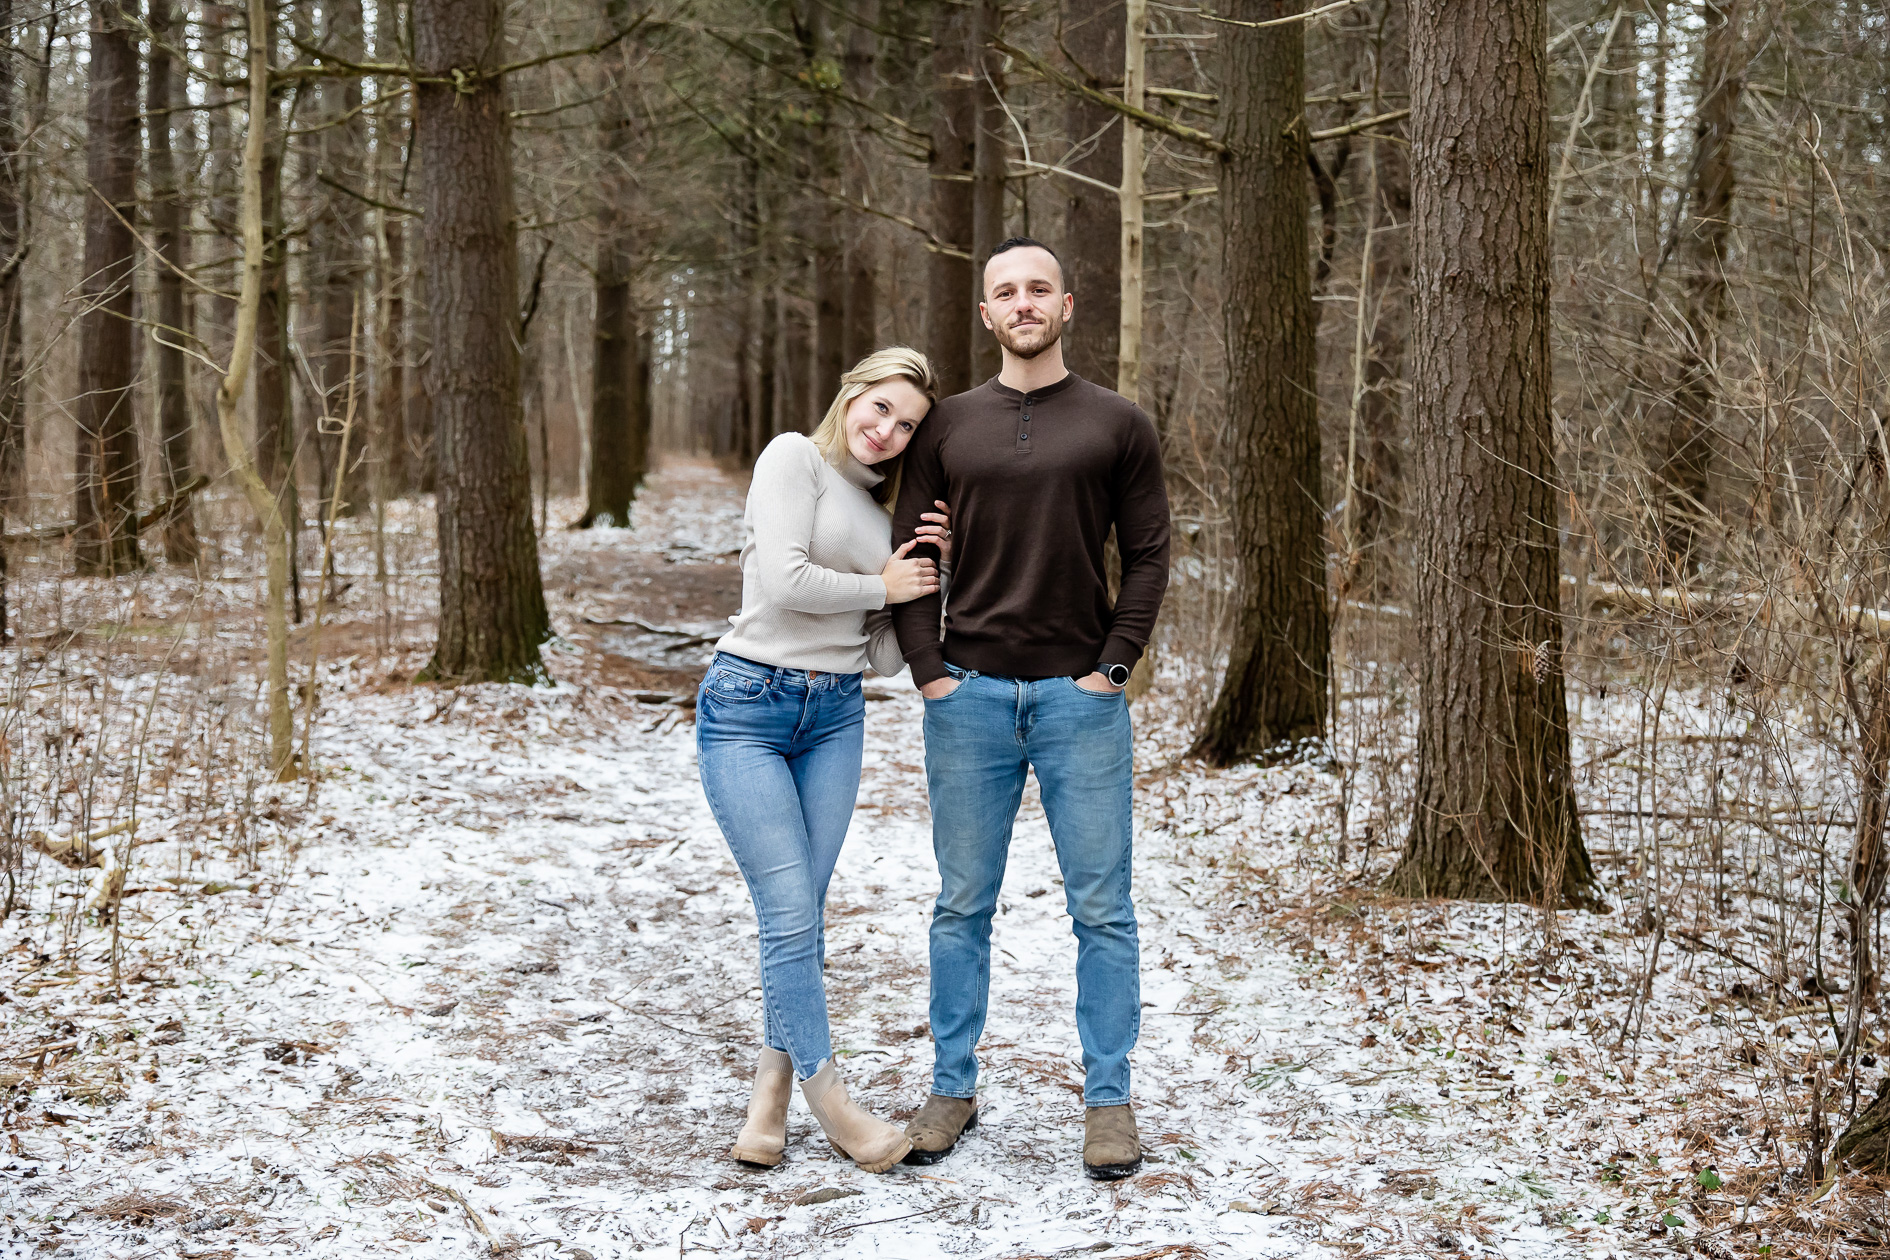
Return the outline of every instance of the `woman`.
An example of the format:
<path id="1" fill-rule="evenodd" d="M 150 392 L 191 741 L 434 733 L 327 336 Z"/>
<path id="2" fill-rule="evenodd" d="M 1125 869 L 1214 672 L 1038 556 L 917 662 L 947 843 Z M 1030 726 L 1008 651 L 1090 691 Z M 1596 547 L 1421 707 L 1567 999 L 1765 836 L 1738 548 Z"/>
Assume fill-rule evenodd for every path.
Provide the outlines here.
<path id="1" fill-rule="evenodd" d="M 909 1152 L 903 1131 L 866 1113 L 850 1100 L 832 1061 L 824 985 L 824 897 L 857 797 L 863 755 L 863 669 L 891 675 L 905 667 L 885 608 L 939 590 L 935 562 L 907 555 L 919 539 L 891 552 L 891 517 L 904 449 L 936 397 L 935 380 L 925 356 L 897 346 L 870 355 L 842 378 L 841 390 L 812 437 L 784 433 L 756 461 L 746 509 L 742 604 L 700 687 L 697 714 L 699 768 L 707 800 L 750 890 L 758 918 L 765 1036 L 747 1117 L 730 1155 L 749 1164 L 781 1163 L 792 1080 L 798 1079 L 806 1102 L 833 1145 L 869 1172 L 884 1172 Z M 922 531 L 948 561 L 946 517 L 930 513 Z"/>

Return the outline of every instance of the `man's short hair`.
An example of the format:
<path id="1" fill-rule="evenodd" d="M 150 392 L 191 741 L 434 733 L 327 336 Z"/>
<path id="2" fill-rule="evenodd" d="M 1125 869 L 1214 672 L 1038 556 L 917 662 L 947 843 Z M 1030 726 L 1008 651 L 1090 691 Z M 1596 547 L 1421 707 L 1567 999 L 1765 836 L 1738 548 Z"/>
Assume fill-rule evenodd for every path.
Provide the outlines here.
<path id="1" fill-rule="evenodd" d="M 1019 236 L 1009 238 L 994 247 L 985 261 L 985 265 L 1002 253 L 1021 248 L 1038 248 L 1049 254 L 1057 265 L 1059 280 L 1067 293 L 1066 270 L 1055 250 L 1041 241 L 1034 238 Z"/>

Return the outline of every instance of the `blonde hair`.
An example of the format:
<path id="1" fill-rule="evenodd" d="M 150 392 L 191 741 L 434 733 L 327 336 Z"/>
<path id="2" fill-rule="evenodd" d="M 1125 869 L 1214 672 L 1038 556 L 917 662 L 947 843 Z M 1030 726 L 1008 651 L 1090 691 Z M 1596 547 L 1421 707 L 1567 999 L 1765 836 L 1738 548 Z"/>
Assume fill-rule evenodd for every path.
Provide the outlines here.
<path id="1" fill-rule="evenodd" d="M 826 460 L 835 467 L 841 467 L 848 455 L 845 416 L 851 403 L 874 386 L 893 378 L 904 379 L 922 392 L 929 403 L 937 401 L 937 382 L 928 359 L 923 353 L 906 346 L 889 346 L 868 355 L 842 376 L 839 392 L 810 438 Z M 901 479 L 904 452 L 872 467 L 884 477 L 873 491 L 874 497 L 889 513 L 894 509 Z"/>

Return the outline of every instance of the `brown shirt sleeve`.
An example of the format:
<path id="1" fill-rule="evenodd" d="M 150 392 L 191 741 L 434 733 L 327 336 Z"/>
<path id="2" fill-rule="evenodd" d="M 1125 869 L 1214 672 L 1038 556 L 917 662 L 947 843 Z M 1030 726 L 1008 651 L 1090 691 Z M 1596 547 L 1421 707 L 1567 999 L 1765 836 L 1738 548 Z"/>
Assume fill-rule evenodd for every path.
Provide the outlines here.
<path id="1" fill-rule="evenodd" d="M 1170 517 L 1158 435 L 1150 419 L 1139 407 L 1131 406 L 1127 432 L 1117 464 L 1114 510 L 1116 535 L 1122 563 L 1122 581 L 1099 662 L 1132 666 L 1140 659 L 1153 630 L 1169 577 Z"/>
<path id="2" fill-rule="evenodd" d="M 892 540 L 895 552 L 914 537 L 922 515 L 936 499 L 950 502 L 938 446 L 944 429 L 941 405 L 923 422 L 906 450 L 898 500 L 895 506 Z M 916 686 L 947 676 L 940 636 L 942 597 L 936 593 L 892 606 L 892 621 L 901 652 L 910 669 Z M 931 550 L 936 558 L 936 548 L 920 547 L 915 552 Z"/>

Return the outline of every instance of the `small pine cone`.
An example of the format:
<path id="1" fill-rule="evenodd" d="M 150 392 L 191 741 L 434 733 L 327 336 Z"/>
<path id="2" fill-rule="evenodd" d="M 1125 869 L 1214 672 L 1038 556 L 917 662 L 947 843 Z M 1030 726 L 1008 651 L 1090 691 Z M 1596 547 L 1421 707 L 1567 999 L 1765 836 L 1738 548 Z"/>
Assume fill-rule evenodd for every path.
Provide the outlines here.
<path id="1" fill-rule="evenodd" d="M 1544 640 L 1537 644 L 1533 651 L 1532 672 L 1534 680 L 1539 686 L 1547 681 L 1554 664 L 1554 649 L 1550 640 Z"/>

